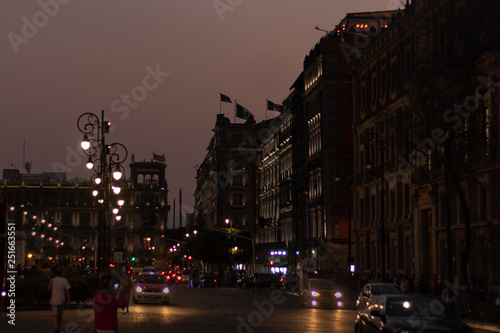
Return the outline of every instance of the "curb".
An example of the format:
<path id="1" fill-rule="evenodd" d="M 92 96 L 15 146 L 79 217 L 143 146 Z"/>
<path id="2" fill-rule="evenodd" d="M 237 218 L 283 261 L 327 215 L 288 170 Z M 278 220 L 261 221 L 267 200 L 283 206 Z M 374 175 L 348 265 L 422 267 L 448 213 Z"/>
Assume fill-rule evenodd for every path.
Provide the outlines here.
<path id="1" fill-rule="evenodd" d="M 493 324 L 489 323 L 484 323 L 480 322 L 470 321 L 465 320 L 464 322 L 471 327 L 476 329 L 480 329 L 489 331 L 494 332 L 500 332 L 500 325 Z"/>

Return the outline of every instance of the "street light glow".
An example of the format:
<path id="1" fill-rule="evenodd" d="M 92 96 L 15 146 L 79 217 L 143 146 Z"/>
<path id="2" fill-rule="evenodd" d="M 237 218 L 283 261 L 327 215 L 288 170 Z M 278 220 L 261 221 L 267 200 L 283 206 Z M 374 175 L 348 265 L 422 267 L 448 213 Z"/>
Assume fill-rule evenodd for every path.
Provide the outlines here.
<path id="1" fill-rule="evenodd" d="M 89 169 L 89 170 L 93 168 L 94 164 L 91 157 L 89 157 L 87 162 L 86 165 L 87 169 Z"/>
<path id="2" fill-rule="evenodd" d="M 84 150 L 88 150 L 90 148 L 91 144 L 88 138 L 87 133 L 86 135 L 85 133 L 84 138 L 81 143 L 81 148 Z"/>
<path id="3" fill-rule="evenodd" d="M 113 177 L 115 180 L 119 180 L 121 179 L 123 174 L 122 173 L 120 169 L 120 166 L 118 165 L 117 164 L 113 173 Z"/>

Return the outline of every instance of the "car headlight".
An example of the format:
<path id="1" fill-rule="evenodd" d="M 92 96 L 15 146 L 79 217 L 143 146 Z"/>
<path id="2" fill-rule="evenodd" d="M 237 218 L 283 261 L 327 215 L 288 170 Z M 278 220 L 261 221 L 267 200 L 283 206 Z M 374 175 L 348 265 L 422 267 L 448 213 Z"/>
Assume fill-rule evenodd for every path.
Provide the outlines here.
<path id="1" fill-rule="evenodd" d="M 311 296 L 314 297 L 319 297 L 320 295 L 320 293 L 316 291 L 311 291 Z"/>
<path id="2" fill-rule="evenodd" d="M 136 286 L 136 289 L 135 289 L 137 293 L 142 293 L 143 290 L 141 286 Z"/>
<path id="3" fill-rule="evenodd" d="M 339 292 L 335 292 L 334 296 L 337 298 L 341 298 L 342 297 L 342 293 L 338 291 Z"/>
<path id="4" fill-rule="evenodd" d="M 162 291 L 164 292 L 162 293 L 168 294 L 170 291 L 168 287 L 165 287 Z"/>

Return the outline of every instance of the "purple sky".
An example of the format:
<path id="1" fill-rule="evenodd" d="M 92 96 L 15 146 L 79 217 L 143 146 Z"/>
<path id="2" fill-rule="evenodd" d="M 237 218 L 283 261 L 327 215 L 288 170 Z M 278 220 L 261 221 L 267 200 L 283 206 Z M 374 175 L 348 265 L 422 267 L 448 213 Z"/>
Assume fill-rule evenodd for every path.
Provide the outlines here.
<path id="1" fill-rule="evenodd" d="M 151 0 L 110 0 L 104 1 L 51 0 L 31 1 L 1 1 L 0 32 L 3 36 L 0 51 L 1 66 L 0 79 L 0 168 L 23 168 L 23 142 L 25 142 L 25 161 L 32 161 L 32 173 L 66 171 L 70 177 L 90 178 L 91 174 L 84 166 L 79 146 L 82 136 L 76 125 L 77 118 L 86 111 L 100 115 L 101 109 L 113 123 L 113 131 L 107 137 L 107 142 L 121 142 L 140 160 L 151 160 L 153 152 L 166 155 L 171 204 L 182 187 L 185 210 L 192 211 L 192 196 L 195 186 L 195 166 L 203 161 L 219 108 L 219 93 L 224 93 L 252 112 L 258 122 L 264 119 L 266 98 L 280 104 L 289 92 L 289 88 L 301 72 L 303 59 L 324 33 L 314 27 L 330 30 L 349 12 L 356 12 L 394 9 L 401 6 L 402 0 Z M 233 121 L 234 104 L 222 104 L 222 111 Z M 268 112 L 269 117 L 276 116 L 276 112 Z"/>

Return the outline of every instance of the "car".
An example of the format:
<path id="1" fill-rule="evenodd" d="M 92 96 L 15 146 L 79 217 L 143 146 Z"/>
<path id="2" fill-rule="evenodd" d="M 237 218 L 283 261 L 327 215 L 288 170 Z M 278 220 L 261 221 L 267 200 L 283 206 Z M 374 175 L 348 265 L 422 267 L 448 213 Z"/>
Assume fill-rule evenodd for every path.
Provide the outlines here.
<path id="1" fill-rule="evenodd" d="M 391 283 L 384 283 L 368 283 L 363 286 L 356 301 L 357 312 L 359 312 L 364 309 L 375 296 L 383 294 L 402 294 L 401 288 L 395 284 Z"/>
<path id="2" fill-rule="evenodd" d="M 170 290 L 167 283 L 165 276 L 160 273 L 146 272 L 148 273 L 140 273 L 137 278 L 135 286 L 133 290 L 133 294 L 132 298 L 134 303 L 145 302 L 160 302 L 163 304 L 169 304 L 170 300 Z"/>
<path id="3" fill-rule="evenodd" d="M 142 272 L 146 273 L 147 272 L 156 272 L 156 270 L 155 266 L 144 266 Z"/>
<path id="4" fill-rule="evenodd" d="M 180 284 L 188 286 L 190 281 L 192 280 L 192 279 L 189 273 L 184 272 L 182 275 L 178 275 L 178 279 L 178 280 Z M 180 276 L 181 278 L 180 280 L 179 278 Z"/>
<path id="5" fill-rule="evenodd" d="M 383 332 L 391 333 L 404 332 L 417 332 L 421 333 L 432 332 L 437 333 L 444 332 L 465 333 L 474 332 L 474 330 L 461 320 L 459 315 L 448 306 L 444 301 L 437 297 L 427 295 L 409 294 L 384 294 L 373 298 L 366 307 L 357 314 L 355 325 L 355 333 Z"/>
<path id="6" fill-rule="evenodd" d="M 254 284 L 254 277 L 256 281 L 256 287 L 260 288 L 264 288 L 268 287 L 273 289 L 278 288 L 284 287 L 284 280 L 282 276 L 278 274 L 264 273 L 256 273 L 249 277 L 241 279 L 240 285 L 245 288 L 252 288 Z"/>
<path id="7" fill-rule="evenodd" d="M 217 281 L 218 280 L 214 277 L 210 275 L 205 275 L 201 276 L 200 278 L 200 276 L 193 280 L 193 287 L 199 287 L 200 281 L 200 279 L 203 283 L 203 287 L 205 288 L 216 287 Z"/>
<path id="8" fill-rule="evenodd" d="M 303 284 L 304 288 L 301 292 L 301 305 L 304 307 L 319 307 L 342 308 L 344 307 L 343 293 L 338 287 L 333 280 L 325 279 L 316 279 L 306 279 Z"/>

